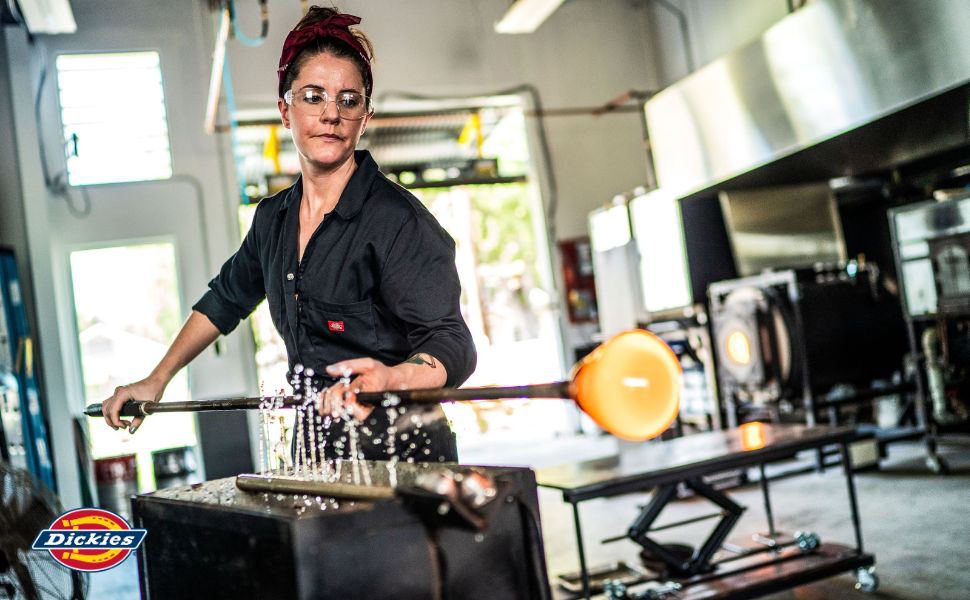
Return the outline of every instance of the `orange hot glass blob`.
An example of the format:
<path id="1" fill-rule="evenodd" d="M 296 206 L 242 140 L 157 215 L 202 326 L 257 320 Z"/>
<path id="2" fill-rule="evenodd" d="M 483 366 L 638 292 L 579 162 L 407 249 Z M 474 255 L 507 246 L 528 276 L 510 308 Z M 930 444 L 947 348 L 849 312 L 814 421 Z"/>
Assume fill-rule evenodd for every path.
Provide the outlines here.
<path id="1" fill-rule="evenodd" d="M 763 423 L 755 421 L 742 424 L 740 427 L 742 449 L 746 451 L 755 450 L 763 448 L 765 444 L 765 427 Z"/>
<path id="2" fill-rule="evenodd" d="M 671 349 L 658 336 L 643 330 L 632 330 L 615 336 L 592 352 L 575 367 L 570 392 L 572 397 L 597 424 L 612 434 L 627 440 L 642 441 L 655 437 L 667 429 L 678 414 L 682 372 L 679 362 Z"/>

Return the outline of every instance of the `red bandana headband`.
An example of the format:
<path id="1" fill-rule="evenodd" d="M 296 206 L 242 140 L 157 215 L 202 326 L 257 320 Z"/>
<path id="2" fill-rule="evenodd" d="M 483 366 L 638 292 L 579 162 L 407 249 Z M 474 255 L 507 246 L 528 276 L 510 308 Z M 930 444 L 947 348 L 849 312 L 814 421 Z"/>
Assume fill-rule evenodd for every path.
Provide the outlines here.
<path id="1" fill-rule="evenodd" d="M 336 14 L 300 29 L 295 29 L 290 32 L 285 39 L 279 63 L 278 75 L 279 97 L 283 97 L 284 93 L 283 86 L 286 70 L 304 48 L 317 39 L 327 37 L 334 37 L 350 45 L 362 58 L 367 70 L 366 76 L 371 79 L 370 59 L 364 47 L 348 28 L 352 25 L 356 25 L 361 22 L 361 18 L 348 14 Z"/>

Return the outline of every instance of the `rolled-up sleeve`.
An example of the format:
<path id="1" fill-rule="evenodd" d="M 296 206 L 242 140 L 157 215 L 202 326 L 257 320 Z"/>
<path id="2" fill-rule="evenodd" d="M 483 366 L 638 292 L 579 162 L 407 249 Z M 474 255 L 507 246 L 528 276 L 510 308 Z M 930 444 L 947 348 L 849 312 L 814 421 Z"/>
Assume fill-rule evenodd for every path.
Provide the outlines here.
<path id="1" fill-rule="evenodd" d="M 261 203 L 257 208 L 250 229 L 237 252 L 225 262 L 220 271 L 209 283 L 209 289 L 192 308 L 208 317 L 224 336 L 236 328 L 241 320 L 249 316 L 260 302 L 265 298 L 265 289 L 258 250 L 259 239 L 257 223 L 260 219 Z"/>
<path id="2" fill-rule="evenodd" d="M 475 369 L 477 356 L 471 334 L 460 312 L 460 285 L 455 263 L 455 243 L 430 215 L 418 213 L 409 217 L 396 236 L 381 270 L 381 295 L 388 308 L 405 323 L 412 354 L 426 353 L 440 360 L 447 372 L 446 386 L 457 386 L 464 382 Z"/>

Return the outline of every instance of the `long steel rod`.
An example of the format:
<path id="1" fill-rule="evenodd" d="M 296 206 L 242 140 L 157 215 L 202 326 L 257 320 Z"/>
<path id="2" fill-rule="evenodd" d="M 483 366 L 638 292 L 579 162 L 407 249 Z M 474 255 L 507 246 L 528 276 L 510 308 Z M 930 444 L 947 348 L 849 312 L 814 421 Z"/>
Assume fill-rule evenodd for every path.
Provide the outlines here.
<path id="1" fill-rule="evenodd" d="M 382 392 L 364 392 L 357 394 L 358 401 L 373 405 L 379 405 L 387 399 L 396 397 L 403 405 L 431 405 L 446 402 L 492 400 L 518 398 L 569 398 L 569 382 L 563 382 L 522 386 L 498 387 L 413 389 Z M 294 407 L 302 405 L 306 400 L 300 397 L 283 396 L 279 397 L 245 397 L 198 401 L 170 402 L 143 402 L 131 400 L 124 404 L 120 414 L 127 417 L 139 417 L 157 413 L 217 411 L 255 409 L 271 401 L 274 407 Z M 85 414 L 92 417 L 102 416 L 101 404 L 91 404 L 86 407 Z"/>
<path id="2" fill-rule="evenodd" d="M 572 504 L 577 545 L 583 596 L 586 600 L 590 600 L 590 575 L 588 570 L 582 533 L 578 501 Z"/>
<path id="3" fill-rule="evenodd" d="M 770 499 L 768 479 L 766 475 L 765 465 L 763 462 L 759 464 L 760 482 L 768 527 L 768 536 L 773 538 L 776 534 L 773 515 L 772 507 Z"/>
<path id="4" fill-rule="evenodd" d="M 848 444 L 843 441 L 840 445 L 841 456 L 842 460 L 844 473 L 846 481 L 850 508 L 850 514 L 853 526 L 856 544 L 856 552 L 861 555 L 864 551 L 859 512 L 853 475 L 854 469 Z"/>
<path id="5" fill-rule="evenodd" d="M 646 533 L 651 533 L 675 528 L 694 523 L 712 519 L 722 517 L 729 513 L 723 511 L 707 514 L 666 524 L 648 529 Z M 623 534 L 601 540 L 601 544 L 611 543 L 626 539 L 629 539 L 629 533 Z"/>
<path id="6" fill-rule="evenodd" d="M 236 485 L 240 490 L 259 493 L 273 493 L 317 495 L 321 496 L 367 500 L 388 499 L 393 498 L 395 494 L 394 489 L 388 486 L 371 486 L 311 480 L 303 480 L 290 477 L 270 476 L 251 474 L 241 474 L 236 477 Z"/>

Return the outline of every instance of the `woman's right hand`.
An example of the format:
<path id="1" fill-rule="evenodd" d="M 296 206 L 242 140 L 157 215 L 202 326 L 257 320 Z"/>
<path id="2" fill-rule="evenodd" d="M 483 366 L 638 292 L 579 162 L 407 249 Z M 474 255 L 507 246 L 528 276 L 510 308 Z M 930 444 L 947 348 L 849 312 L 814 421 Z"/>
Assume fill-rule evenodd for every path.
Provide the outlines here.
<path id="1" fill-rule="evenodd" d="M 167 382 L 151 378 L 147 378 L 137 382 L 116 388 L 112 397 L 102 402 L 102 412 L 108 425 L 116 430 L 120 427 L 125 427 L 132 435 L 137 430 L 145 417 L 136 417 L 129 422 L 121 419 L 119 413 L 125 402 L 129 400 L 156 402 L 160 400 L 166 386 Z"/>

